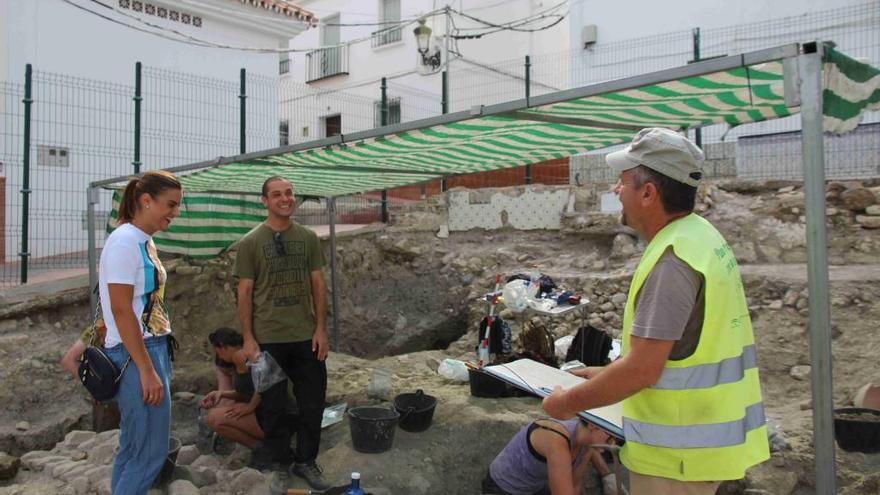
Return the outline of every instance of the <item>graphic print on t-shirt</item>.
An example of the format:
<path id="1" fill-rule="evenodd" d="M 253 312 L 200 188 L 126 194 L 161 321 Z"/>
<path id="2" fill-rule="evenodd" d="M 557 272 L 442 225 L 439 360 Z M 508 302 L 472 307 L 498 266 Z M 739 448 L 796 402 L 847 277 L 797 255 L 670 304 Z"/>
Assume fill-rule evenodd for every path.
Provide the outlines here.
<path id="1" fill-rule="evenodd" d="M 170 324 L 164 302 L 165 283 L 167 279 L 167 273 L 159 259 L 155 244 L 150 240 L 141 246 L 144 257 L 144 266 L 145 288 L 151 300 L 145 303 L 152 303 L 152 309 L 147 324 L 148 330 L 152 335 L 157 336 L 169 333 Z M 158 283 L 158 290 L 155 289 Z"/>
<path id="2" fill-rule="evenodd" d="M 274 242 L 265 244 L 261 247 L 266 261 L 269 286 L 269 298 L 275 307 L 284 306 L 292 306 L 300 304 L 300 298 L 308 296 L 308 288 L 306 276 L 309 272 L 306 257 L 306 243 L 301 241 L 283 241 L 284 249 L 281 255 Z"/>

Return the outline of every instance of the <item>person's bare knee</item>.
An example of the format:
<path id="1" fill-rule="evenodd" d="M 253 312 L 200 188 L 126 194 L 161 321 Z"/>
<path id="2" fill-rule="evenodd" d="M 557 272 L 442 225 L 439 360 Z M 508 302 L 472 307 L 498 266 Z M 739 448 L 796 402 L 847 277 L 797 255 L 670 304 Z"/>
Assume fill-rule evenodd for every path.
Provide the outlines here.
<path id="1" fill-rule="evenodd" d="M 225 414 L 225 408 L 219 408 L 215 407 L 209 411 L 208 416 L 206 421 L 208 426 L 214 431 L 216 431 L 221 428 L 227 424 Z"/>

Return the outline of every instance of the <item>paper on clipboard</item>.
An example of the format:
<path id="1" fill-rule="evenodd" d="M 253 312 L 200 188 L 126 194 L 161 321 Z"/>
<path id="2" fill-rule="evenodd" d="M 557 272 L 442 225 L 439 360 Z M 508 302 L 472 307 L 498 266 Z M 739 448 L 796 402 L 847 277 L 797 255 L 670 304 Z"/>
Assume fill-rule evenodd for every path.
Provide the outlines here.
<path id="1" fill-rule="evenodd" d="M 572 374 L 529 359 L 521 359 L 509 363 L 484 367 L 484 371 L 518 388 L 543 397 L 549 395 L 553 388 L 557 385 L 567 390 L 587 380 Z M 585 411 L 578 414 L 618 438 L 623 439 L 622 418 L 622 408 L 620 403 Z"/>

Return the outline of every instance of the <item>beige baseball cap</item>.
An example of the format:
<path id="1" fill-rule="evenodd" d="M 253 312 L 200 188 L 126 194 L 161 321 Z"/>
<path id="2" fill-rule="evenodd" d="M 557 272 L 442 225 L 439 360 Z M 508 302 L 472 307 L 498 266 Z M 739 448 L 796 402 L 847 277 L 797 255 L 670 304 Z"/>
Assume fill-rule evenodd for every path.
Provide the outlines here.
<path id="1" fill-rule="evenodd" d="M 704 152 L 691 141 L 679 133 L 663 128 L 645 128 L 640 131 L 625 149 L 606 155 L 605 159 L 607 164 L 618 174 L 641 165 L 645 166 L 677 181 L 694 187 L 698 187 L 702 173 L 702 164 L 704 157 Z"/>

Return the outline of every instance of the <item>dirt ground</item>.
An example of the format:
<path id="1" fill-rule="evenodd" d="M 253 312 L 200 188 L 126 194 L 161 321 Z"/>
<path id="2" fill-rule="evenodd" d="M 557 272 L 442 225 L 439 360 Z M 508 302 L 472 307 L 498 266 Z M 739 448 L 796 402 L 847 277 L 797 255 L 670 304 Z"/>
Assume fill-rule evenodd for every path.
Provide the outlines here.
<path id="1" fill-rule="evenodd" d="M 471 359 L 476 326 L 485 308 L 476 299 L 492 288 L 495 272 L 510 274 L 535 266 L 561 284 L 591 298 L 591 318 L 598 318 L 613 335 L 619 332 L 620 307 L 600 314 L 597 308 L 628 288 L 628 275 L 638 257 L 638 250 L 621 255 L 615 232 L 517 232 L 511 231 L 452 233 L 449 238 L 438 239 L 433 232 L 390 228 L 340 241 L 342 351 L 329 357 L 328 404 L 344 401 L 349 405 L 385 404 L 397 394 L 421 389 L 439 399 L 431 428 L 419 434 L 396 430 L 393 449 L 381 454 L 363 454 L 353 451 L 348 419 L 325 430 L 319 459 L 330 479 L 342 483 L 354 469 L 363 473 L 363 485 L 375 493 L 478 493 L 479 482 L 492 458 L 521 426 L 542 414 L 537 398 L 480 399 L 470 396 L 468 385 L 441 378 L 435 370 L 444 357 Z M 797 261 L 804 244 L 788 246 L 788 262 L 761 251 L 742 267 L 758 348 L 761 378 L 768 419 L 785 441 L 768 462 L 751 470 L 745 481 L 726 484 L 719 493 L 813 494 L 812 417 L 809 374 L 793 373 L 793 368 L 810 364 L 805 264 Z M 18 455 L 35 449 L 50 449 L 67 431 L 89 427 L 90 408 L 84 392 L 59 370 L 58 358 L 86 323 L 87 305 L 84 287 L 53 303 L 11 310 L 8 296 L 0 304 L 0 402 L 0 449 Z M 879 383 L 880 253 L 852 246 L 875 242 L 878 235 L 841 224 L 829 231 L 835 265 L 831 270 L 834 406 L 848 406 L 856 390 L 866 382 Z M 219 325 L 236 325 L 228 259 L 207 263 L 172 262 L 169 297 L 182 350 L 175 368 L 173 392 L 206 393 L 212 385 L 212 363 L 205 335 Z M 880 454 L 851 453 L 836 449 L 839 494 L 880 494 Z M 756 199 L 744 195 L 724 199 L 739 206 L 724 213 L 707 213 L 735 247 L 758 238 L 748 227 L 760 213 L 746 207 Z M 67 493 L 51 475 L 21 470 L 15 479 L 0 482 L 0 494 Z M 195 405 L 175 400 L 175 431 L 186 441 L 194 438 Z M 372 375 L 377 367 L 391 372 L 391 389 L 380 399 L 367 397 Z M 580 322 L 570 319 L 550 327 L 557 337 L 573 331 Z M 230 493 L 215 485 L 203 487 L 202 493 Z M 23 431 L 15 427 L 21 420 L 31 424 Z M 512 318 L 515 333 L 522 320 Z"/>

